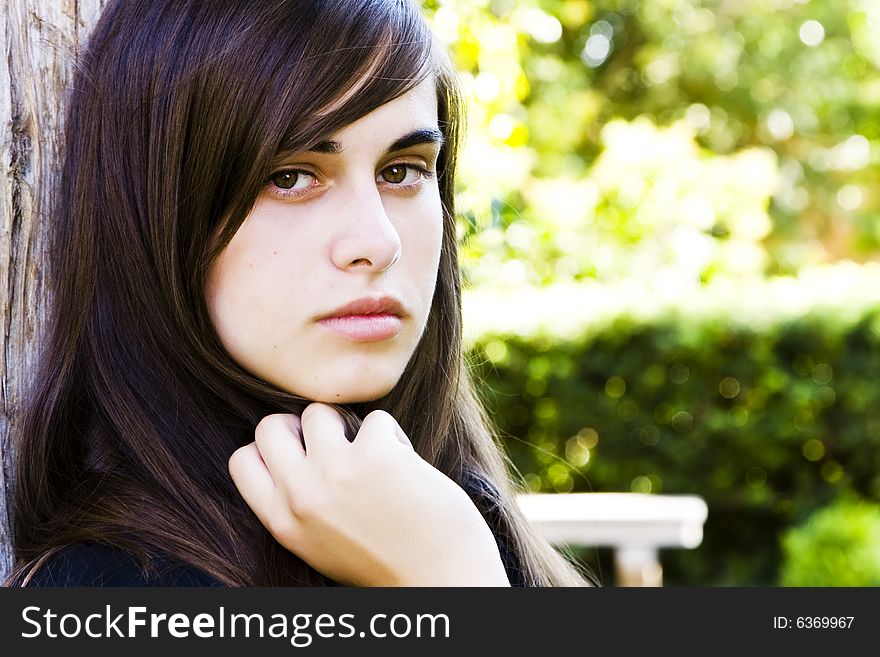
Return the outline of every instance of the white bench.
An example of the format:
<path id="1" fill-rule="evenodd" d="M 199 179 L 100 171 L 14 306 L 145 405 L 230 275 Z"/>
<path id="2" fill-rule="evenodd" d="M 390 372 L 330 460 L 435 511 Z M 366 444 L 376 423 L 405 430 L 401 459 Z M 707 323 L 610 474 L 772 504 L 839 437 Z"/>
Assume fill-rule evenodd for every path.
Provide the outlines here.
<path id="1" fill-rule="evenodd" d="M 528 520 L 533 523 L 547 540 L 553 545 L 602 546 L 614 548 L 616 575 L 616 585 L 621 586 L 662 586 L 662 571 L 657 550 L 662 547 L 693 548 L 701 544 L 704 524 L 708 513 L 706 504 L 700 497 L 689 495 L 658 495 L 627 493 L 571 493 L 567 494 L 523 494 L 518 496 L 519 506 Z"/>

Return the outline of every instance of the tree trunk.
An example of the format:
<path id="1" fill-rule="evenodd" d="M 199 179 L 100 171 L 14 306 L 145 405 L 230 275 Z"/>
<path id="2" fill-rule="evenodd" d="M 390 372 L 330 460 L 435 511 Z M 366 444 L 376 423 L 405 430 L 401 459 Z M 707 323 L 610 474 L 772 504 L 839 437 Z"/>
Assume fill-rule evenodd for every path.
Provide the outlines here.
<path id="1" fill-rule="evenodd" d="M 4 7 L 0 15 L 0 127 L 0 219 L 4 228 L 0 237 L 0 288 L 3 294 L 2 313 L 3 330 L 0 336 L 0 405 L 0 545 L 0 581 L 7 575 L 12 563 L 9 496 L 13 480 L 14 437 L 20 422 L 22 406 L 48 321 L 48 305 L 54 285 L 46 276 L 47 232 L 52 211 L 51 189 L 59 172 L 66 90 L 71 78 L 73 62 L 106 0 L 0 0 Z"/>

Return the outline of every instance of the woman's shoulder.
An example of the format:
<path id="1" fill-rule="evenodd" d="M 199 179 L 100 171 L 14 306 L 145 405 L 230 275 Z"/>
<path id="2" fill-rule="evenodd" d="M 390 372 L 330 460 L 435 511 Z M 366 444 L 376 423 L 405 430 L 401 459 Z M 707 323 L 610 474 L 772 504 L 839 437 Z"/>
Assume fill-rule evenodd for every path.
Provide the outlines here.
<path id="1" fill-rule="evenodd" d="M 63 547 L 49 556 L 28 581 L 27 586 L 36 587 L 148 587 L 223 586 L 218 580 L 195 568 L 178 563 L 163 555 L 154 555 L 150 569 L 144 567 L 134 555 L 120 548 L 99 543 L 85 542 Z"/>

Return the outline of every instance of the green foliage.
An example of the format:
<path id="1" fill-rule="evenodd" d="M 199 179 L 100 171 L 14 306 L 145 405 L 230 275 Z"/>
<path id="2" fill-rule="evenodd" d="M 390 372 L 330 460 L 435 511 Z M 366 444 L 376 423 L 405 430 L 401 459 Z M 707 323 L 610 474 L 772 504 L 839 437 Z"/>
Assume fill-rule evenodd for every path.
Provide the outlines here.
<path id="1" fill-rule="evenodd" d="M 460 203 L 468 280 L 475 286 L 491 281 L 545 285 L 552 282 L 650 277 L 667 270 L 687 279 L 707 281 L 722 273 L 791 274 L 806 266 L 843 259 L 866 261 L 880 253 L 880 197 L 874 183 L 880 172 L 880 46 L 880 4 L 866 0 L 675 0 L 437 0 L 427 3 L 435 28 L 454 54 L 470 104 L 471 116 Z"/>
<path id="2" fill-rule="evenodd" d="M 781 584 L 787 586 L 880 586 L 880 506 L 862 501 L 847 498 L 833 503 L 815 512 L 802 524 L 785 532 L 782 538 L 784 559 L 781 570 Z"/>
<path id="3" fill-rule="evenodd" d="M 728 322 L 719 314 L 699 318 L 665 315 L 646 321 L 621 316 L 576 338 L 564 340 L 538 333 L 529 336 L 486 334 L 471 349 L 473 372 L 513 461 L 531 490 L 548 492 L 629 490 L 637 492 L 698 494 L 710 507 L 702 545 L 694 550 L 674 550 L 664 555 L 667 582 L 692 585 L 775 585 L 780 561 L 779 538 L 784 530 L 847 489 L 866 499 L 880 499 L 880 393 L 875 380 L 880 367 L 880 307 L 855 320 L 811 313 L 798 317 L 772 316 L 762 328 Z"/>
<path id="4" fill-rule="evenodd" d="M 880 3 L 868 0 L 431 0 L 425 3 L 436 31 L 454 55 L 471 111 L 458 202 L 466 284 L 465 321 L 479 378 L 515 461 L 534 491 L 590 490 L 695 493 L 705 497 L 711 511 L 701 547 L 664 554 L 665 580 L 685 584 L 772 584 L 778 581 L 781 533 L 847 489 L 871 500 L 880 496 L 880 394 L 873 382 L 880 365 L 880 308 L 878 269 L 869 265 L 880 253 Z"/>

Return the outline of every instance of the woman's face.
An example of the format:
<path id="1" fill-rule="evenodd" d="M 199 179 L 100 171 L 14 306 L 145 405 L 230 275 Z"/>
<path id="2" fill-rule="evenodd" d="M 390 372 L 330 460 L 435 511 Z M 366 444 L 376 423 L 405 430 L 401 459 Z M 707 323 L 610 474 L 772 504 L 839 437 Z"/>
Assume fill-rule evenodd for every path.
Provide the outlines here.
<path id="1" fill-rule="evenodd" d="M 406 94 L 382 106 L 303 153 L 280 153 L 254 207 L 231 241 L 209 268 L 206 291 L 208 307 L 217 332 L 230 356 L 254 375 L 287 391 L 317 401 L 342 403 L 374 400 L 389 392 L 399 379 L 421 337 L 428 316 L 436 282 L 442 237 L 442 212 L 435 167 L 441 143 L 433 78 L 427 80 Z"/>

